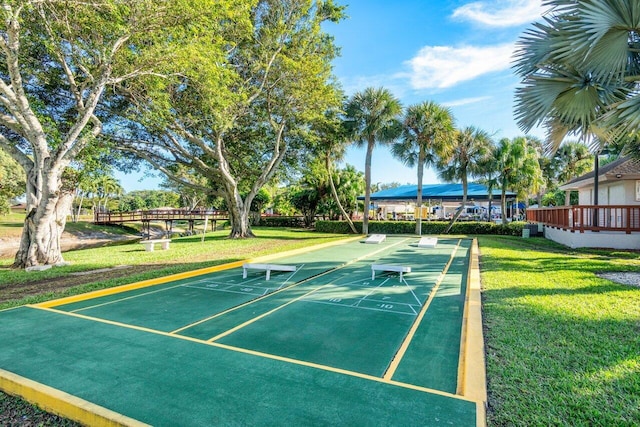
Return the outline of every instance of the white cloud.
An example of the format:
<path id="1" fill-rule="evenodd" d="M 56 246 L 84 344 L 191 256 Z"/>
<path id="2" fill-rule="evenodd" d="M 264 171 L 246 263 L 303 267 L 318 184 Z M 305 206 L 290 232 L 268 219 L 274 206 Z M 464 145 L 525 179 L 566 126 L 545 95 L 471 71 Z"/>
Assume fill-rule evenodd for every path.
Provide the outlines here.
<path id="1" fill-rule="evenodd" d="M 512 27 L 530 23 L 539 19 L 546 9 L 542 5 L 542 0 L 496 0 L 492 1 L 480 1 L 469 3 L 456 9 L 453 13 L 452 17 L 466 21 L 469 21 L 483 25 L 493 27 Z"/>
<path id="2" fill-rule="evenodd" d="M 514 46 L 513 42 L 500 45 L 479 47 L 473 46 L 452 47 L 448 46 L 427 46 L 421 49 L 416 56 L 407 62 L 412 72 L 408 75 L 413 89 L 442 89 L 451 87 L 461 82 L 471 80 L 485 74 L 504 70 L 510 67 Z"/>
<path id="3" fill-rule="evenodd" d="M 463 98 L 461 99 L 455 100 L 442 103 L 443 106 L 450 107 L 456 107 L 461 106 L 478 103 L 487 100 L 491 98 L 490 96 L 482 96 L 480 97 Z"/>

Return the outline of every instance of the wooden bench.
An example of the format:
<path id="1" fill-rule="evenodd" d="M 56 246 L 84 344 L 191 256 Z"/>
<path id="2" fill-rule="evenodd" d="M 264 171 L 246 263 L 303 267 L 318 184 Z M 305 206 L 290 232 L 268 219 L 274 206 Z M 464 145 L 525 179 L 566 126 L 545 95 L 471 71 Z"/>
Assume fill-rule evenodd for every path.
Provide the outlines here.
<path id="1" fill-rule="evenodd" d="M 365 241 L 365 243 L 372 244 L 378 244 L 385 240 L 386 239 L 386 235 L 382 234 L 371 234 Z"/>
<path id="2" fill-rule="evenodd" d="M 435 248 L 437 244 L 438 240 L 436 237 L 422 237 L 418 243 L 418 247 L 426 247 Z"/>
<path id="3" fill-rule="evenodd" d="M 164 250 L 168 250 L 170 245 L 170 239 L 153 239 L 151 240 L 141 240 L 140 243 L 145 247 L 143 248 L 147 251 L 154 251 L 154 245 L 157 243 L 161 244 L 161 248 Z"/>
<path id="4" fill-rule="evenodd" d="M 383 271 L 400 272 L 400 281 L 402 281 L 403 273 L 407 273 L 411 272 L 411 267 L 407 266 L 392 265 L 376 264 L 371 264 L 372 274 L 372 280 L 375 280 L 375 271 Z"/>
<path id="5" fill-rule="evenodd" d="M 292 265 L 265 264 L 249 263 L 244 263 L 243 266 L 243 279 L 247 279 L 247 270 L 251 269 L 258 270 L 266 270 L 266 281 L 270 280 L 270 271 L 296 272 L 297 267 Z"/>

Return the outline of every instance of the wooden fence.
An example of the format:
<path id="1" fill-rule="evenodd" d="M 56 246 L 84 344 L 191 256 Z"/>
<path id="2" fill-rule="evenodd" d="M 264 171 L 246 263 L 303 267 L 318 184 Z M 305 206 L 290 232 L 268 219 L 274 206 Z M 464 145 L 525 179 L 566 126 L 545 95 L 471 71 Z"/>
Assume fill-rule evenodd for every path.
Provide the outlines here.
<path id="1" fill-rule="evenodd" d="M 527 221 L 541 223 L 550 226 L 572 231 L 584 232 L 585 230 L 596 231 L 623 231 L 627 233 L 640 232 L 640 205 L 580 205 L 578 206 L 566 206 L 546 208 L 528 208 L 526 212 Z"/>

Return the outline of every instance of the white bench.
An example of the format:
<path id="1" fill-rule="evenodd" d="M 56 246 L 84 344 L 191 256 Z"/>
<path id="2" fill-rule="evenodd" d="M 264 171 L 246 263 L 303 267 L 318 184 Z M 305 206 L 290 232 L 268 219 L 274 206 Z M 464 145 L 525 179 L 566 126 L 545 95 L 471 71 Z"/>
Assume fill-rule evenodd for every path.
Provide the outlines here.
<path id="1" fill-rule="evenodd" d="M 249 263 L 244 263 L 243 266 L 243 279 L 247 279 L 247 270 L 251 269 L 260 270 L 266 270 L 266 281 L 270 280 L 270 271 L 296 272 L 297 267 L 292 265 L 265 264 Z"/>
<path id="2" fill-rule="evenodd" d="M 365 241 L 365 243 L 374 244 L 378 244 L 385 240 L 386 239 L 386 235 L 382 234 L 371 234 Z"/>
<path id="3" fill-rule="evenodd" d="M 372 280 L 375 280 L 375 271 L 383 271 L 400 272 L 400 281 L 402 281 L 403 273 L 407 273 L 411 272 L 411 267 L 407 266 L 392 265 L 376 264 L 371 264 L 372 274 Z"/>
<path id="4" fill-rule="evenodd" d="M 154 245 L 157 243 L 161 244 L 161 248 L 164 250 L 168 250 L 169 248 L 170 243 L 171 239 L 153 239 L 151 240 L 141 240 L 140 243 L 145 247 L 143 248 L 147 251 L 154 251 Z"/>
<path id="5" fill-rule="evenodd" d="M 438 240 L 436 237 L 422 237 L 418 243 L 418 247 L 428 247 L 432 248 L 436 247 Z"/>

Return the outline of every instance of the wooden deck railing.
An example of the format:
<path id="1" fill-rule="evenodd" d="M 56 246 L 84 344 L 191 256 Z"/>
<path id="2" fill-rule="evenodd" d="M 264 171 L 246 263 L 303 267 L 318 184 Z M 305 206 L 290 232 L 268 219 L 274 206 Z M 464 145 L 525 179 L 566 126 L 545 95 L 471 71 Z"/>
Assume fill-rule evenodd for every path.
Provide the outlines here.
<path id="1" fill-rule="evenodd" d="M 596 231 L 623 231 L 628 234 L 632 232 L 640 232 L 640 205 L 581 205 L 577 206 L 566 206 L 547 208 L 527 208 L 527 220 L 531 222 L 538 222 L 550 226 L 568 230 L 584 232 L 585 230 Z"/>
<path id="2" fill-rule="evenodd" d="M 130 212 L 96 212 L 94 215 L 94 222 L 99 224 L 112 223 L 137 222 L 187 220 L 204 220 L 206 216 L 210 220 L 227 220 L 229 217 L 227 211 L 218 211 L 202 209 L 191 210 L 179 209 L 173 210 L 142 210 Z"/>

